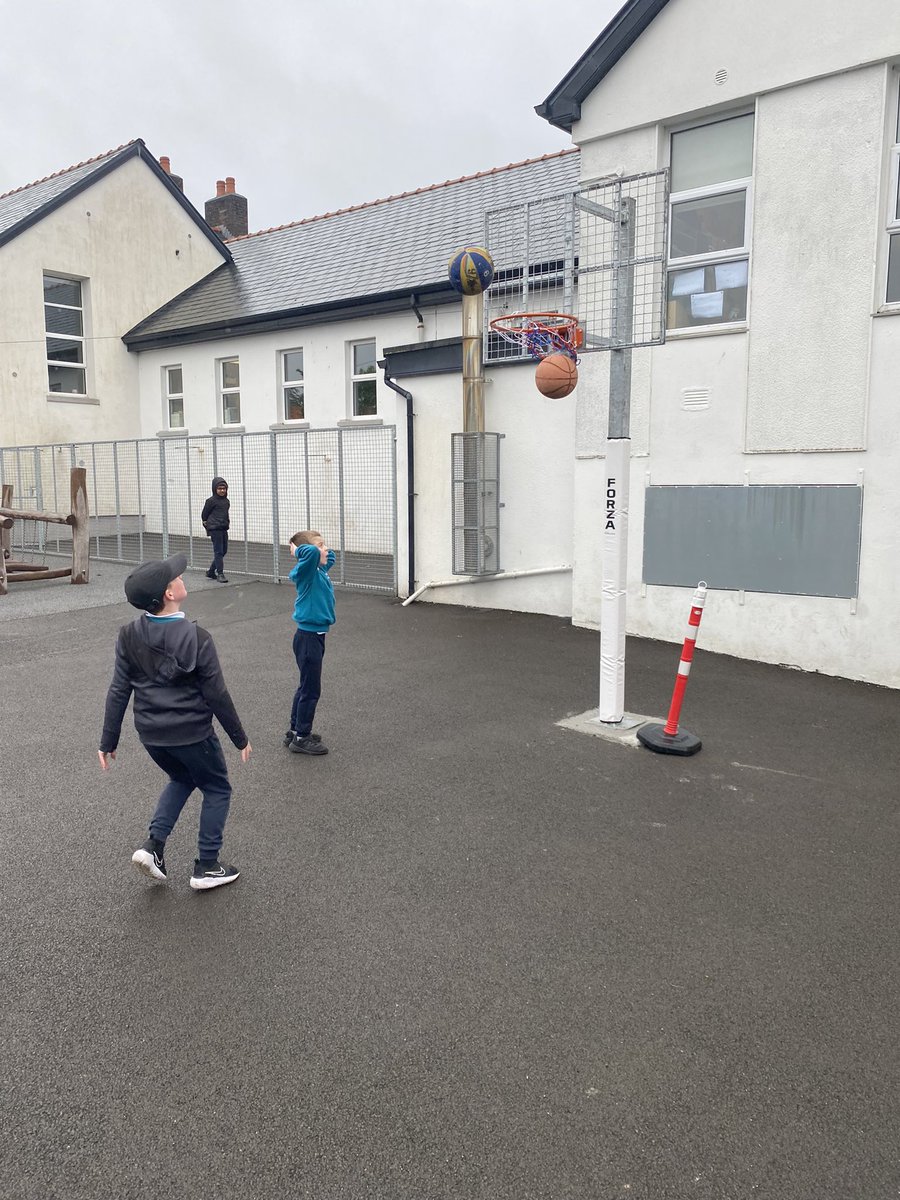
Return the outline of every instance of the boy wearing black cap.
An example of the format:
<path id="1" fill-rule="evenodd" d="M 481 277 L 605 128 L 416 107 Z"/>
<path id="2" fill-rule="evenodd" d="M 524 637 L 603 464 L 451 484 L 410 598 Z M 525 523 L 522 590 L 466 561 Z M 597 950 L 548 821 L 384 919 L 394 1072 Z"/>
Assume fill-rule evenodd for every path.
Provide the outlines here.
<path id="1" fill-rule="evenodd" d="M 131 856 L 136 868 L 158 882 L 167 878 L 164 856 L 165 842 L 193 790 L 202 791 L 198 852 L 189 886 L 195 890 L 207 890 L 233 882 L 239 875 L 237 868 L 218 862 L 232 791 L 222 748 L 211 722 L 215 715 L 247 763 L 252 749 L 226 687 L 212 637 L 180 612 L 187 593 L 182 577 L 187 561 L 183 553 L 163 560 L 146 562 L 137 567 L 125 581 L 126 598 L 144 613 L 118 632 L 114 673 L 106 701 L 103 730 L 98 755 L 104 772 L 115 757 L 124 716 L 132 692 L 134 720 L 138 736 L 151 758 L 169 777 L 150 822 L 148 840 Z"/>

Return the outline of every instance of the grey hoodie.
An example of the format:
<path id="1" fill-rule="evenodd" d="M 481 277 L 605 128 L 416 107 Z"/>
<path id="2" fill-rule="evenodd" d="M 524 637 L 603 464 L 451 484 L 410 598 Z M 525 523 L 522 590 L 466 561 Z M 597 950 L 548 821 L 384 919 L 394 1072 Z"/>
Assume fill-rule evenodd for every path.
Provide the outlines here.
<path id="1" fill-rule="evenodd" d="M 236 748 L 243 749 L 249 742 L 224 681 L 212 636 L 185 618 L 155 619 L 145 614 L 120 630 L 117 643 L 113 678 L 107 696 L 100 750 L 106 753 L 117 748 L 123 720 L 132 692 L 135 728 L 143 744 L 160 746 L 189 745 L 205 740 L 213 733 L 212 720 L 215 715 Z"/>

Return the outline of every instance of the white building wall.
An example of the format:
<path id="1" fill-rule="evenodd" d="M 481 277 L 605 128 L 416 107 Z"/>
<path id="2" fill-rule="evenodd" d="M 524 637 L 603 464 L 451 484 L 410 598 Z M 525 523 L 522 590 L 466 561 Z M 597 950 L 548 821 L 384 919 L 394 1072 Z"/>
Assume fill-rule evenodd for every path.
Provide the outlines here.
<path id="1" fill-rule="evenodd" d="M 133 158 L 0 248 L 0 263 L 5 301 L 0 308 L 0 445 L 24 445 L 133 437 L 139 414 L 137 362 L 121 341 L 122 335 L 156 308 L 209 273 L 223 261 L 221 254 L 143 162 Z M 48 393 L 42 277 L 45 270 L 84 279 L 89 398 L 86 402 Z"/>
<path id="2" fill-rule="evenodd" d="M 873 1 L 854 11 L 854 36 L 818 5 L 795 2 L 757 6 L 740 37 L 734 32 L 747 6 L 673 0 L 585 103 L 574 136 L 581 146 L 584 178 L 654 169 L 666 163 L 667 127 L 680 119 L 726 112 L 728 92 L 756 111 L 756 144 L 748 331 L 670 334 L 665 347 L 634 353 L 628 623 L 629 633 L 679 642 L 690 603 L 689 589 L 642 585 L 644 495 L 647 484 L 864 484 L 859 596 L 852 600 L 756 593 L 714 592 L 706 605 L 700 641 L 711 650 L 900 687 L 900 628 L 893 583 L 900 550 L 896 506 L 900 437 L 895 388 L 900 368 L 900 315 L 877 315 L 885 251 L 883 223 L 888 114 L 896 81 L 883 61 L 851 71 L 843 68 L 900 53 L 900 31 L 891 7 Z M 602 502 L 608 366 L 598 354 L 579 384 L 575 467 L 573 621 L 595 628 L 599 622 L 600 568 L 596 517 Z M 709 389 L 709 407 L 693 411 L 683 407 L 685 389 Z M 621 131 L 622 116 L 654 124 Z M 717 88 L 713 76 L 728 69 L 729 83 Z"/>
<path id="3" fill-rule="evenodd" d="M 413 312 L 231 338 L 139 353 L 142 438 L 152 438 L 163 432 L 175 437 L 203 437 L 222 429 L 218 408 L 216 363 L 222 358 L 237 356 L 240 361 L 242 429 L 249 433 L 279 428 L 322 429 L 369 420 L 352 417 L 348 350 L 353 341 L 374 337 L 379 359 L 386 348 L 460 335 L 461 323 L 458 306 L 422 309 L 422 330 Z M 505 434 L 501 447 L 501 566 L 507 572 L 564 566 L 557 575 L 448 586 L 423 596 L 443 602 L 571 615 L 572 516 L 575 397 L 550 402 L 537 392 L 531 366 L 488 368 L 485 385 L 486 429 Z M 400 379 L 397 383 L 414 396 L 416 497 L 416 586 L 452 579 L 451 434 L 463 431 L 462 388 L 459 374 Z M 398 574 L 403 595 L 408 589 L 406 402 L 386 385 L 378 372 L 378 418 L 397 429 Z M 280 352 L 301 347 L 304 353 L 305 422 L 281 422 L 279 378 Z M 179 365 L 183 373 L 185 429 L 165 431 L 165 368 Z"/>
<path id="4" fill-rule="evenodd" d="M 802 82 L 884 60 L 900 53 L 900 27 L 895 0 L 857 0 L 851 14 L 844 6 L 813 0 L 671 0 L 582 105 L 580 121 L 573 132 L 580 145 L 590 140 L 719 108 Z M 823 126 L 823 138 L 835 132 Z"/>
<path id="5" fill-rule="evenodd" d="M 564 567 L 548 574 L 456 584 L 424 592 L 422 601 L 571 616 L 573 478 L 571 465 L 574 448 L 575 397 L 550 401 L 536 391 L 532 366 L 522 365 L 485 369 L 485 431 L 504 434 L 500 449 L 500 568 L 505 573 Z M 401 381 L 415 397 L 416 425 L 416 586 L 452 580 L 452 524 L 451 437 L 463 429 L 462 385 L 458 374 Z"/>

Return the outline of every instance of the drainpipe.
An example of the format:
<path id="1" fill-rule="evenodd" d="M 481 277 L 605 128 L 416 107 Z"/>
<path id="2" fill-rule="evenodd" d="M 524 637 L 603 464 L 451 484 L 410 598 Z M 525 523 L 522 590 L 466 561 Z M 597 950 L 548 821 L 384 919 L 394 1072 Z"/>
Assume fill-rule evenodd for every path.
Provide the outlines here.
<path id="1" fill-rule="evenodd" d="M 384 381 L 387 386 L 404 398 L 406 405 L 407 461 L 407 487 L 408 491 L 407 504 L 408 548 L 408 593 L 413 594 L 415 587 L 415 496 L 413 398 L 411 393 L 398 385 L 390 376 L 385 366 L 384 371 Z"/>
<path id="2" fill-rule="evenodd" d="M 418 297 L 413 293 L 410 298 L 410 304 L 417 318 L 417 333 L 419 342 L 425 341 L 425 325 L 423 316 L 418 307 Z"/>
<path id="3" fill-rule="evenodd" d="M 417 590 L 413 592 L 402 602 L 402 606 L 407 606 L 413 602 L 427 590 L 440 587 L 459 586 L 470 584 L 541 575 L 571 572 L 571 565 L 525 569 L 489 575 L 473 576 L 464 576 L 448 580 L 430 582 L 423 585 Z"/>

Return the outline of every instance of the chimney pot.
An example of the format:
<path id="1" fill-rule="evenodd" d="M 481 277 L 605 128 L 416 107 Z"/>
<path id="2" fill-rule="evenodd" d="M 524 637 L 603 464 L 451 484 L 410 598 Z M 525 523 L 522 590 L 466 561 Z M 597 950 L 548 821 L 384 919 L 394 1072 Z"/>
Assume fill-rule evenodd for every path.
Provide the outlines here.
<path id="1" fill-rule="evenodd" d="M 166 156 L 161 156 L 159 160 L 160 165 L 163 171 L 167 174 L 171 174 L 170 165 L 170 158 Z"/>
<path id="2" fill-rule="evenodd" d="M 225 184 L 225 190 L 226 194 L 235 194 L 235 177 L 226 177 Z"/>
<path id="3" fill-rule="evenodd" d="M 224 180 L 218 180 L 216 183 L 216 196 L 220 197 L 226 194 L 226 185 Z"/>

